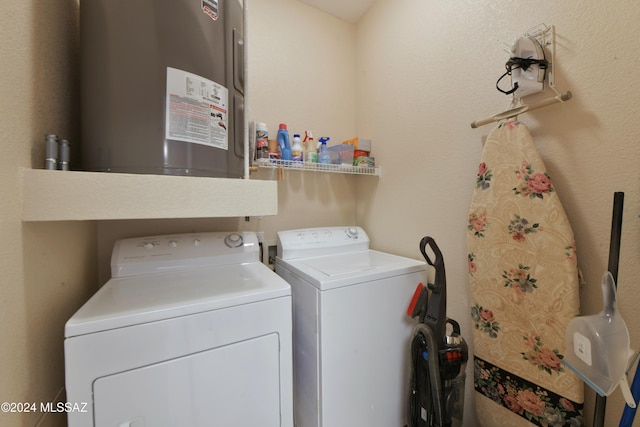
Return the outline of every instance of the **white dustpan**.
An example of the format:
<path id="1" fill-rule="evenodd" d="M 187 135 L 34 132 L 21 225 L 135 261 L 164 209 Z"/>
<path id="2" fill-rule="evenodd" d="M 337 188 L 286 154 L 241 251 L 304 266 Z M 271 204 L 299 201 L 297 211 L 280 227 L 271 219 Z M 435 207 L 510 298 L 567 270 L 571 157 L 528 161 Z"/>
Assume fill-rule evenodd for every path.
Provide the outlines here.
<path id="1" fill-rule="evenodd" d="M 609 396 L 615 389 L 619 385 L 627 403 L 632 409 L 636 407 L 635 401 L 631 393 L 625 372 L 631 355 L 629 333 L 626 325 L 616 307 L 616 288 L 614 279 L 610 272 L 606 272 L 602 279 L 602 287 L 604 307 L 602 312 L 594 315 L 577 317 L 570 322 L 567 328 L 565 340 L 566 346 L 566 354 L 563 362 L 587 384 L 602 396 Z"/>

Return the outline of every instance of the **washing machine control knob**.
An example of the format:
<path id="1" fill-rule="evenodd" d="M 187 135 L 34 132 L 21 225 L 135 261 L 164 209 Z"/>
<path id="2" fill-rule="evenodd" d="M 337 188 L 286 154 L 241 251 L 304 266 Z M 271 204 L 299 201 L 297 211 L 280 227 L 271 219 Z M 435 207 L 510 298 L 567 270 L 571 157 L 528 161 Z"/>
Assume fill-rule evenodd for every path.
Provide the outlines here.
<path id="1" fill-rule="evenodd" d="M 358 238 L 358 229 L 355 227 L 349 227 L 348 229 L 347 227 L 346 233 L 349 238 L 356 239 Z"/>
<path id="2" fill-rule="evenodd" d="M 155 246 L 155 244 L 151 242 L 144 242 L 143 244 L 142 242 L 142 247 L 144 247 L 146 249 L 153 249 Z"/>
<path id="3" fill-rule="evenodd" d="M 178 243 L 176 240 L 172 240 L 169 242 L 169 246 L 172 248 L 173 248 L 177 247 Z"/>
<path id="4" fill-rule="evenodd" d="M 227 235 L 224 240 L 225 245 L 230 248 L 235 248 L 239 247 L 243 245 L 243 239 L 241 235 L 237 233 L 233 233 L 228 235 Z"/>

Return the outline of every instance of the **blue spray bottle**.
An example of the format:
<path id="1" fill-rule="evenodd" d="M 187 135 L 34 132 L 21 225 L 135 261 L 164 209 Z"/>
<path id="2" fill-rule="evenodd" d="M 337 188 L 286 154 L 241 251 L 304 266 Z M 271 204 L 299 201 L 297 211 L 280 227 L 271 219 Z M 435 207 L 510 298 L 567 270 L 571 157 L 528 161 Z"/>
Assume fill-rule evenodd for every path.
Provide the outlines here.
<path id="1" fill-rule="evenodd" d="M 320 145 L 319 149 L 318 162 L 320 164 L 330 164 L 331 162 L 330 154 L 326 142 L 331 139 L 328 137 L 322 137 L 319 139 Z"/>
<path id="2" fill-rule="evenodd" d="M 292 161 L 292 153 L 290 144 L 289 139 L 289 135 L 286 124 L 282 123 L 279 126 L 277 137 L 278 143 L 280 147 L 281 153 L 281 159 L 287 161 Z"/>

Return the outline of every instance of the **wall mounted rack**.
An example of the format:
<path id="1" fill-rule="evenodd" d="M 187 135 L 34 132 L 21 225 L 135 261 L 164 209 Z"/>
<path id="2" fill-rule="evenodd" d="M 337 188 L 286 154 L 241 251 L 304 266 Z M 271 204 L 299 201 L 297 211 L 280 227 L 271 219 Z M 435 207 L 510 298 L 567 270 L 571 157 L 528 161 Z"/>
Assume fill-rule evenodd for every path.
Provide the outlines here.
<path id="1" fill-rule="evenodd" d="M 257 166 L 261 168 L 278 169 L 314 172 L 336 173 L 345 174 L 358 175 L 381 176 L 381 170 L 380 166 L 374 167 L 355 166 L 338 164 L 321 164 L 309 162 L 297 162 L 281 160 L 271 160 L 264 162 L 258 162 Z"/>
<path id="2" fill-rule="evenodd" d="M 476 120 L 471 123 L 471 127 L 476 128 L 494 122 L 516 117 L 521 114 L 557 103 L 569 101 L 573 96 L 569 90 L 561 94 L 556 88 L 555 83 L 554 71 L 556 47 L 555 40 L 555 27 L 552 25 L 540 24 L 531 28 L 521 35 L 515 38 L 515 41 L 511 44 L 505 44 L 507 53 L 511 56 L 510 60 L 517 59 L 512 57 L 517 52 L 518 41 L 527 38 L 534 40 L 543 49 L 542 58 L 546 58 L 547 64 L 543 67 L 545 72 L 539 90 L 531 90 L 524 92 L 526 96 L 544 90 L 544 83 L 546 80 L 547 85 L 556 95 L 530 104 L 525 104 L 515 88 L 511 91 L 507 92 L 500 90 L 505 93 L 511 94 L 511 102 L 509 108 L 505 111 L 483 119 Z M 544 49 L 548 50 L 550 54 L 548 59 Z"/>

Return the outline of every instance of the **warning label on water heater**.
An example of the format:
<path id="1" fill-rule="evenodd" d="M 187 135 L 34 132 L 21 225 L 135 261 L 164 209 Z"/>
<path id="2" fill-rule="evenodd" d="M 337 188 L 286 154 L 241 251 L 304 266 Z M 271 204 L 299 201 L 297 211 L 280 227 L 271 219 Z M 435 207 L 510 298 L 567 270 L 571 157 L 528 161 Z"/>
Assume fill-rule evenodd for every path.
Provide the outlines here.
<path id="1" fill-rule="evenodd" d="M 202 0 L 202 9 L 204 13 L 208 15 L 211 19 L 216 20 L 218 19 L 218 0 Z"/>
<path id="2" fill-rule="evenodd" d="M 226 150 L 228 149 L 228 88 L 197 75 L 169 67 L 167 71 L 165 138 L 210 146 Z"/>

